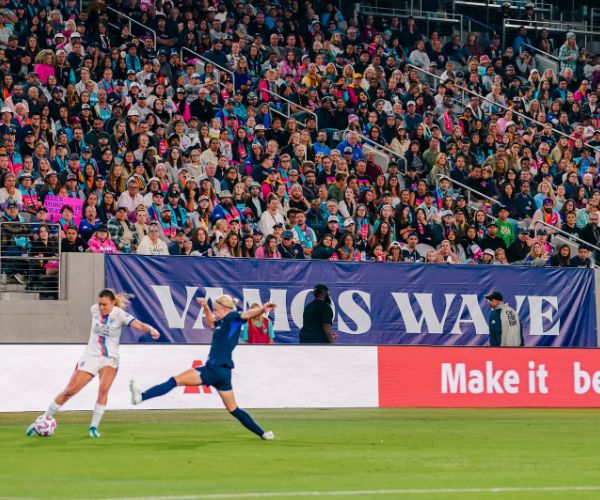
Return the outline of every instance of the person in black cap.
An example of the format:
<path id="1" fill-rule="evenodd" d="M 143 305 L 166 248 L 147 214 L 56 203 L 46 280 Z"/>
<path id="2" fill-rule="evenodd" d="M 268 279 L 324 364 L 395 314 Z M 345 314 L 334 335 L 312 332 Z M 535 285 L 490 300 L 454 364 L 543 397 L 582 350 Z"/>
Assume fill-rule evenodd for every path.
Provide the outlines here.
<path id="1" fill-rule="evenodd" d="M 524 346 L 524 340 L 521 323 L 517 312 L 504 302 L 503 296 L 499 291 L 494 291 L 486 295 L 485 299 L 492 310 L 489 320 L 489 343 L 491 347 L 497 347 L 501 346 L 510 347 Z"/>
<path id="2" fill-rule="evenodd" d="M 281 255 L 283 259 L 304 259 L 304 250 L 302 246 L 294 241 L 294 232 L 290 230 L 285 230 L 282 234 L 282 239 L 278 246 L 278 250 Z"/>
<path id="3" fill-rule="evenodd" d="M 333 321 L 333 310 L 331 306 L 331 300 L 328 287 L 323 284 L 318 284 L 314 287 L 313 292 L 315 299 L 305 307 L 303 314 L 303 326 L 300 331 L 299 343 L 303 344 L 333 344 L 338 336 L 332 329 Z"/>

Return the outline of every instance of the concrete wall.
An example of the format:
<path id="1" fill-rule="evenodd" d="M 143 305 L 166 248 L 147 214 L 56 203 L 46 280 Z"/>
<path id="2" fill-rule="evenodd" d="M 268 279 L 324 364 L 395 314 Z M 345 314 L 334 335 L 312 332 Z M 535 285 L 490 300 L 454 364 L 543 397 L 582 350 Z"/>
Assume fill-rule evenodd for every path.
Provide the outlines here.
<path id="1" fill-rule="evenodd" d="M 67 253 L 62 256 L 61 288 L 63 300 L 55 301 L 41 300 L 37 301 L 25 300 L 0 300 L 0 343 L 40 343 L 47 342 L 70 343 L 86 343 L 89 337 L 89 307 L 95 302 L 97 294 L 104 286 L 104 272 L 103 255 L 89 254 Z"/>
<path id="2" fill-rule="evenodd" d="M 104 259 L 102 255 L 91 254 L 65 253 L 63 257 L 61 277 L 62 301 L 0 300 L 0 343 L 87 343 L 89 336 L 89 308 L 95 301 L 98 293 L 104 286 Z M 595 270 L 596 310 L 596 322 L 600 327 L 600 270 Z M 600 345 L 600 328 L 597 329 L 598 345 Z"/>

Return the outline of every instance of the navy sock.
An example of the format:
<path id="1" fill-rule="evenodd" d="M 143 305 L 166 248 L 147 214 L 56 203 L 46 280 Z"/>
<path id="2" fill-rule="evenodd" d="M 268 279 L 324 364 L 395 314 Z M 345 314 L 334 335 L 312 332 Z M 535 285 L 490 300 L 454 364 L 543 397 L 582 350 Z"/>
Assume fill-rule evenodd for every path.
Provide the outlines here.
<path id="1" fill-rule="evenodd" d="M 170 377 L 166 382 L 162 383 L 150 388 L 142 393 L 142 401 L 161 396 L 168 393 L 177 386 L 177 383 L 173 377 Z"/>
<path id="2" fill-rule="evenodd" d="M 230 412 L 232 416 L 239 420 L 241 424 L 251 431 L 261 437 L 264 433 L 263 429 L 257 424 L 247 412 L 238 407 L 234 411 Z"/>

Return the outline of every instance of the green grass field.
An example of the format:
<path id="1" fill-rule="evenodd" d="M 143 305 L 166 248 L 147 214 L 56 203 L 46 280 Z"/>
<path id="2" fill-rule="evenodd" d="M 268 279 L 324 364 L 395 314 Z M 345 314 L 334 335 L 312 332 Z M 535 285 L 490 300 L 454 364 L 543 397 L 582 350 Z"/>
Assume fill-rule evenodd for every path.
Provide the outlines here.
<path id="1" fill-rule="evenodd" d="M 259 422 L 276 433 L 278 440 L 266 443 L 248 432 L 224 411 L 168 412 L 107 412 L 98 441 L 86 437 L 90 414 L 85 412 L 59 413 L 57 433 L 51 438 L 27 438 L 23 433 L 35 414 L 0 414 L 0 498 L 160 498 L 179 499 L 324 497 L 329 498 L 496 498 L 527 499 L 600 498 L 600 410 L 513 410 L 367 409 L 363 410 L 284 410 L 251 412 Z"/>

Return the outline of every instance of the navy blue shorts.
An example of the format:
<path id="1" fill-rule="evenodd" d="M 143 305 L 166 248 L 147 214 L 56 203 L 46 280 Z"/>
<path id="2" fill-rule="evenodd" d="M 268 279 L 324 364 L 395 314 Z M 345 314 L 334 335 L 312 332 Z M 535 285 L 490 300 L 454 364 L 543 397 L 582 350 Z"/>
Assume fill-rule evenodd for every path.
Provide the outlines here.
<path id="1" fill-rule="evenodd" d="M 195 369 L 199 372 L 203 385 L 212 386 L 221 391 L 227 391 L 232 390 L 231 377 L 231 369 L 226 367 L 218 367 L 206 365 Z"/>

